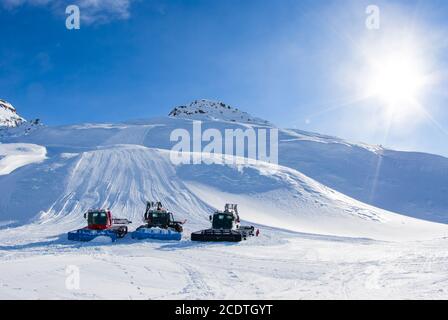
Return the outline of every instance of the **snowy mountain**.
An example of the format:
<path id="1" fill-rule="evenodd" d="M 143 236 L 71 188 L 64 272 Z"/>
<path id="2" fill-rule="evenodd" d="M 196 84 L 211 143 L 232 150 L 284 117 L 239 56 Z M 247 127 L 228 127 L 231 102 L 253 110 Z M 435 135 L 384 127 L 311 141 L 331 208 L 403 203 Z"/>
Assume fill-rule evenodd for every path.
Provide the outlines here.
<path id="1" fill-rule="evenodd" d="M 170 141 L 170 135 L 176 128 L 192 132 L 193 120 L 201 120 L 203 129 L 212 128 L 222 132 L 228 129 L 244 129 L 248 127 L 268 127 L 273 125 L 224 104 L 201 100 L 183 108 L 177 107 L 167 117 L 119 123 L 87 124 L 40 128 L 26 135 L 2 137 L 0 151 L 0 257 L 8 257 L 0 266 L 0 283 L 4 284 L 0 297 L 55 298 L 225 298 L 327 298 L 353 295 L 384 298 L 411 297 L 446 297 L 446 274 L 448 226 L 415 218 L 439 221 L 447 218 L 448 204 L 444 195 L 446 190 L 448 159 L 431 155 L 398 152 L 298 130 L 279 129 L 279 166 L 261 161 L 245 164 L 235 163 L 231 154 L 212 164 L 174 164 L 171 160 L 171 149 L 176 142 Z M 132 219 L 131 231 L 141 225 L 145 200 L 160 200 L 173 212 L 178 220 L 187 220 L 183 240 L 178 243 L 124 241 L 115 245 L 69 243 L 65 232 L 85 226 L 83 213 L 90 208 L 110 208 L 114 216 Z M 237 245 L 219 244 L 196 244 L 189 241 L 189 233 L 209 227 L 208 215 L 228 202 L 238 203 L 242 219 L 260 229 L 261 236 Z M 78 265 L 82 270 L 82 289 L 74 292 L 63 288 L 66 265 Z M 211 155 L 185 152 L 191 158 Z M 425 271 L 427 258 L 431 260 L 431 273 Z M 366 203 L 379 202 L 383 208 Z M 412 277 L 412 281 L 406 282 L 403 277 Z M 384 210 L 393 206 L 401 210 Z M 99 281 L 105 285 L 94 286 Z"/>
<path id="2" fill-rule="evenodd" d="M 199 100 L 195 100 L 187 106 L 176 106 L 169 114 L 169 116 L 182 119 L 201 120 L 209 120 L 224 121 L 237 122 L 250 123 L 262 125 L 267 125 L 269 122 L 260 118 L 254 117 L 249 114 L 222 102 L 213 101 L 204 99 Z"/>
<path id="3" fill-rule="evenodd" d="M 279 161 L 281 165 L 293 168 L 320 182 L 325 185 L 360 201 L 388 210 L 419 218 L 441 222 L 448 222 L 448 165 L 448 159 L 444 157 L 435 155 L 415 152 L 403 152 L 386 149 L 380 146 L 349 142 L 339 138 L 293 129 L 280 129 Z M 169 114 L 173 117 L 194 120 L 205 120 L 204 127 L 209 126 L 208 121 L 226 121 L 273 126 L 268 122 L 249 115 L 223 103 L 200 100 L 192 102 L 189 106 L 177 107 Z"/>
<path id="4" fill-rule="evenodd" d="M 388 212 L 366 205 L 330 189 L 292 169 L 284 167 L 276 168 L 262 162 L 252 165 L 177 165 L 170 163 L 169 151 L 133 145 L 106 146 L 93 150 L 54 154 L 55 146 L 46 152 L 49 159 L 42 162 L 46 155 L 45 150 L 29 144 L 28 150 L 34 151 L 34 164 L 0 177 L 0 210 L 3 214 L 1 221 L 7 221 L 55 223 L 66 232 L 83 224 L 82 214 L 90 208 L 107 207 L 117 214 L 136 222 L 141 221 L 142 210 L 146 199 L 159 199 L 182 219 L 187 219 L 189 223 L 186 229 L 190 231 L 207 226 L 209 213 L 215 208 L 220 208 L 225 201 L 239 203 L 245 220 L 262 225 L 300 232 L 395 240 L 432 237 L 439 232 L 441 237 L 447 230 L 446 226 L 428 223 Z M 19 201 L 24 194 L 28 194 L 28 201 Z M 33 210 L 29 209 L 31 202 Z"/>
<path id="5" fill-rule="evenodd" d="M 280 130 L 279 162 L 283 165 L 293 168 L 329 187 L 358 200 L 387 210 L 427 220 L 448 223 L 448 199 L 446 195 L 448 191 L 448 159 L 441 156 L 415 152 L 405 152 L 389 150 L 379 146 L 370 146 L 365 144 L 353 143 L 332 137 L 296 130 Z"/>
<path id="6" fill-rule="evenodd" d="M 27 120 L 18 115 L 16 109 L 9 103 L 5 101 L 0 99 L 0 127 L 16 127 L 20 125 Z"/>
<path id="7" fill-rule="evenodd" d="M 28 121 L 19 115 L 14 107 L 9 103 L 4 100 L 0 100 L 0 139 L 4 139 L 14 137 L 19 137 L 27 135 L 43 126 L 39 119 L 35 119 Z"/>
<path id="8" fill-rule="evenodd" d="M 446 198 L 448 181 L 448 159 L 437 155 L 394 151 L 378 146 L 349 142 L 338 138 L 292 129 L 279 129 L 279 164 L 296 170 L 324 185 L 362 202 L 387 210 L 422 219 L 439 222 L 448 222 L 448 198 Z M 72 150 L 95 149 L 99 146 L 111 146 L 119 144 L 133 144 L 153 148 L 170 150 L 176 142 L 169 141 L 172 130 L 182 128 L 192 133 L 192 120 L 213 115 L 212 120 L 202 120 L 202 129 L 215 128 L 222 132 L 226 129 L 246 129 L 247 122 L 227 121 L 230 119 L 228 114 L 223 115 L 224 120 L 219 120 L 216 113 L 206 114 L 198 113 L 188 114 L 184 113 L 174 115 L 176 107 L 169 118 L 162 118 L 117 124 L 87 124 L 59 127 L 47 127 L 26 136 L 4 137 L 3 142 L 26 143 Z M 269 126 L 263 121 L 261 126 Z M 253 122 L 249 122 L 254 126 L 259 126 Z M 199 105 L 194 102 L 190 105 Z"/>

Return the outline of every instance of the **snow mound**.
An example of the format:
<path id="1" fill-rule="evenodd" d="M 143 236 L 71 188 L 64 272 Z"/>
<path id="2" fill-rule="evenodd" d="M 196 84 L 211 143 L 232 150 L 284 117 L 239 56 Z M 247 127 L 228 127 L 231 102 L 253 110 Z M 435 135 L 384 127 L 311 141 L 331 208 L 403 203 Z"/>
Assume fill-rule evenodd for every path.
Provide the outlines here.
<path id="1" fill-rule="evenodd" d="M 261 125 L 270 125 L 268 121 L 252 116 L 249 114 L 222 102 L 213 101 L 204 99 L 199 100 L 195 100 L 187 106 L 176 106 L 169 114 L 169 116 L 178 118 L 196 120 L 203 120 L 226 121 L 242 123 L 251 123 Z"/>
<path id="2" fill-rule="evenodd" d="M 20 125 L 25 122 L 26 122 L 26 120 L 17 114 L 16 109 L 9 103 L 5 101 L 0 99 L 0 127 L 16 127 Z"/>
<path id="3" fill-rule="evenodd" d="M 0 176 L 9 174 L 15 170 L 26 165 L 33 163 L 38 163 L 42 161 L 46 158 L 46 148 L 38 145 L 31 144 L 17 143 L 11 144 L 0 144 Z"/>
<path id="4" fill-rule="evenodd" d="M 204 221 L 211 209 L 198 199 L 195 195 L 188 192 L 182 181 L 176 177 L 175 170 L 167 156 L 162 156 L 160 151 L 133 145 L 117 145 L 71 155 L 67 158 L 65 153 L 54 155 L 42 163 L 35 166 L 29 166 L 4 176 L 0 177 L 0 221 L 14 220 L 21 224 L 31 222 L 45 224 L 49 229 L 51 224 L 60 232 L 66 232 L 86 225 L 82 214 L 92 208 L 110 208 L 115 218 L 128 218 L 138 227 L 141 223 L 147 199 L 161 201 L 166 207 L 176 213 L 176 218 L 183 220 L 188 219 L 189 225 L 193 228 Z M 24 195 L 28 195 L 28 201 L 19 201 Z"/>

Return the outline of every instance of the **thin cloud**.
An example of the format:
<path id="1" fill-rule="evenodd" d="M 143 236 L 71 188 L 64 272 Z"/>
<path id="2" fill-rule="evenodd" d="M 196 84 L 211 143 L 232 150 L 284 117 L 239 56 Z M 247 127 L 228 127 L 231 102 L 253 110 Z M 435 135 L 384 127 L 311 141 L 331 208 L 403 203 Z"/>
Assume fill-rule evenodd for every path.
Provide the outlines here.
<path id="1" fill-rule="evenodd" d="M 0 0 L 2 7 L 8 10 L 18 9 L 19 8 L 26 5 L 30 6 L 47 7 L 55 14 L 61 15 L 65 13 L 65 8 L 69 5 L 74 4 L 79 6 L 82 21 L 87 24 L 96 24 L 107 23 L 114 20 L 124 20 L 129 19 L 131 3 L 136 1 L 134 0 Z"/>
<path id="2" fill-rule="evenodd" d="M 130 17 L 130 10 L 131 0 L 80 0 L 78 5 L 79 5 L 81 11 L 81 15 L 85 22 L 90 23 L 94 23 L 99 22 L 104 23 L 114 19 L 125 20 Z"/>

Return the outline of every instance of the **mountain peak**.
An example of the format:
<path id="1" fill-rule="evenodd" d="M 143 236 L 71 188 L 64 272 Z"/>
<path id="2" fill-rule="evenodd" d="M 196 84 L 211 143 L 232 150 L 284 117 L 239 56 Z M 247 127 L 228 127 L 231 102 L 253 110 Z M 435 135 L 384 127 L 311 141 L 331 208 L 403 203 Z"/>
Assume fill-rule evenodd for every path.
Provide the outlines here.
<path id="1" fill-rule="evenodd" d="M 192 101 L 189 105 L 176 106 L 169 114 L 169 116 L 178 118 L 196 120 L 202 120 L 225 121 L 248 123 L 268 125 L 271 124 L 267 121 L 256 117 L 254 117 L 247 113 L 229 105 L 219 101 L 215 101 L 204 99 Z"/>
<path id="2" fill-rule="evenodd" d="M 26 120 L 20 116 L 18 115 L 16 110 L 11 104 L 4 100 L 0 100 L 0 127 L 16 127 L 20 125 L 24 122 L 26 122 Z"/>

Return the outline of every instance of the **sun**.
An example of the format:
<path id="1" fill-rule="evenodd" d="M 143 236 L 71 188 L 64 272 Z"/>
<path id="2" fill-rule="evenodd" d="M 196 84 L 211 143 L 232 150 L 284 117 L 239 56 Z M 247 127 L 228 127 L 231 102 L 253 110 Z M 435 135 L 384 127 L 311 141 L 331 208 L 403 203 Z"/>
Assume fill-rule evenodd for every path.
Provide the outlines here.
<path id="1" fill-rule="evenodd" d="M 381 99 L 387 108 L 398 109 L 406 107 L 410 102 L 415 101 L 421 96 L 425 83 L 425 75 L 422 70 L 420 61 L 416 58 L 409 54 L 403 53 L 399 53 L 391 55 L 378 57 L 370 60 L 369 69 L 367 73 L 367 96 L 374 97 Z"/>

